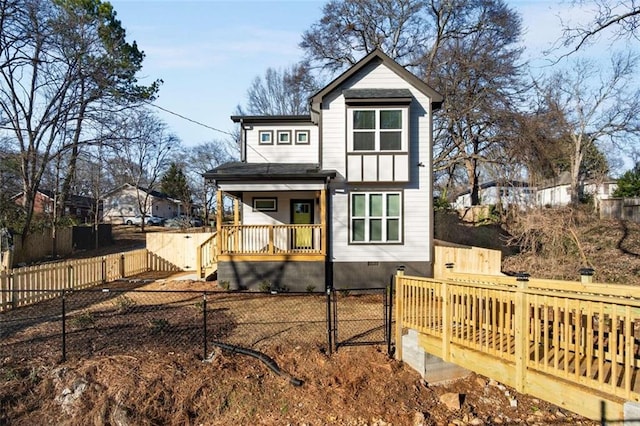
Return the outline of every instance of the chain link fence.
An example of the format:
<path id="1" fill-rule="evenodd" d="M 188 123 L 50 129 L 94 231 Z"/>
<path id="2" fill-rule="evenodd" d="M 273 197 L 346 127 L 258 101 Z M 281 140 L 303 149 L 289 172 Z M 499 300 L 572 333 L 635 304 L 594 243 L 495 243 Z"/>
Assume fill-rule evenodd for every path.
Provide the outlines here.
<path id="1" fill-rule="evenodd" d="M 103 289 L 52 291 L 46 301 L 0 313 L 0 357 L 23 359 L 37 358 L 53 362 L 109 355 L 154 352 L 192 352 L 205 359 L 216 342 L 263 351 L 276 347 L 311 346 L 329 354 L 340 346 L 391 342 L 390 305 L 387 289 L 371 289 L 349 292 L 339 291 L 299 293 L 276 293 L 173 290 L 146 290 L 122 284 Z"/>

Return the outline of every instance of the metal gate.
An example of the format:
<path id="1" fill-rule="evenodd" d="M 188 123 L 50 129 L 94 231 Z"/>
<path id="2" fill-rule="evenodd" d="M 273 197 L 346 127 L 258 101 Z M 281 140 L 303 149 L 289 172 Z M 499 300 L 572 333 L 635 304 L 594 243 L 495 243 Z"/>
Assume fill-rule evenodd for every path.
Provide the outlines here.
<path id="1" fill-rule="evenodd" d="M 341 347 L 367 345 L 386 345 L 388 353 L 392 353 L 392 340 L 391 336 L 392 328 L 392 287 L 346 289 L 330 289 L 329 322 L 329 345 L 337 350 Z"/>

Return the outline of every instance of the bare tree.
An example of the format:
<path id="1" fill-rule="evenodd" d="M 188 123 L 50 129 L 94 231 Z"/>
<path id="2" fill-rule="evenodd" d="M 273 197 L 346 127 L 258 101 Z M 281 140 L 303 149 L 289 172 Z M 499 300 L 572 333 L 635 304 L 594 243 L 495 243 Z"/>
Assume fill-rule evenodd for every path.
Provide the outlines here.
<path id="1" fill-rule="evenodd" d="M 359 58 L 378 48 L 403 65 L 408 66 L 417 66 L 422 64 L 422 59 L 426 55 L 433 40 L 434 33 L 429 30 L 432 22 L 431 8 L 439 8 L 440 1 L 436 0 L 427 1 L 411 0 L 331 0 L 324 6 L 322 18 L 304 33 L 300 46 L 305 50 L 307 58 L 313 63 L 331 72 L 339 71 L 356 63 Z"/>
<path id="2" fill-rule="evenodd" d="M 247 92 L 248 102 L 245 112 L 241 107 L 238 112 L 256 115 L 297 115 L 308 114 L 308 99 L 319 87 L 307 64 L 301 63 L 282 70 L 277 70 L 273 68 L 268 68 L 263 78 L 259 76 L 255 78 Z"/>
<path id="3" fill-rule="evenodd" d="M 36 193 L 50 162 L 70 152 L 72 157 L 66 169 L 72 178 L 79 145 L 87 142 L 84 130 L 84 122 L 91 104 L 104 97 L 123 101 L 151 94 L 158 88 L 155 84 L 147 88 L 136 85 L 135 74 L 140 68 L 143 55 L 134 44 L 126 43 L 124 30 L 115 18 L 115 13 L 109 4 L 96 1 L 67 0 L 55 2 L 44 0 L 6 0 L 0 2 L 0 114 L 4 129 L 15 136 L 21 155 L 21 176 L 26 214 L 22 237 L 27 237 L 32 219 Z"/>
<path id="4" fill-rule="evenodd" d="M 441 171 L 464 172 L 466 184 L 470 192 L 472 205 L 479 204 L 479 187 L 483 171 L 503 167 L 511 162 L 506 149 L 507 140 L 504 124 L 517 108 L 524 91 L 522 80 L 522 65 L 518 62 L 522 51 L 518 45 L 521 31 L 520 17 L 501 1 L 472 1 L 475 8 L 464 13 L 464 21 L 459 17 L 454 20 L 459 29 L 460 37 L 441 40 L 434 57 L 435 62 L 424 66 L 431 73 L 426 77 L 444 96 L 445 102 L 434 123 L 435 129 L 434 170 Z"/>
<path id="5" fill-rule="evenodd" d="M 568 154 L 571 179 L 571 201 L 576 204 L 579 200 L 580 174 L 584 167 L 585 159 L 589 150 L 600 143 L 609 142 L 622 149 L 630 146 L 640 133 L 640 90 L 632 88 L 638 58 L 630 54 L 612 56 L 610 70 L 603 70 L 593 62 L 577 59 L 568 71 L 552 74 L 539 89 L 539 95 L 549 104 L 562 111 L 564 118 L 563 138 L 569 142 L 570 149 Z"/>
<path id="6" fill-rule="evenodd" d="M 118 169 L 122 179 L 137 188 L 137 194 L 138 212 L 143 216 L 149 213 L 149 192 L 159 188 L 160 178 L 172 160 L 170 152 L 180 150 L 180 141 L 174 134 L 170 133 L 167 125 L 147 109 L 139 108 L 127 113 L 117 131 L 120 136 L 120 143 L 113 150 L 114 157 L 109 160 L 110 166 Z M 146 221 L 142 220 L 142 232 Z"/>
<path id="7" fill-rule="evenodd" d="M 189 149 L 187 154 L 188 168 L 186 168 L 188 177 L 191 182 L 192 187 L 195 188 L 194 195 L 204 208 L 204 216 L 205 224 L 209 222 L 210 215 L 215 209 L 215 191 L 211 184 L 207 182 L 202 178 L 204 173 L 220 165 L 231 161 L 239 156 L 235 142 L 220 140 L 202 143 Z"/>
<path id="8" fill-rule="evenodd" d="M 635 0 L 629 1 L 594 0 L 574 0 L 572 5 L 583 8 L 587 4 L 595 10 L 591 20 L 581 25 L 571 25 L 567 23 L 562 23 L 563 34 L 560 45 L 571 50 L 563 56 L 565 56 L 578 51 L 588 46 L 597 40 L 603 35 L 608 34 L 611 41 L 639 39 L 640 19 L 640 5 Z"/>

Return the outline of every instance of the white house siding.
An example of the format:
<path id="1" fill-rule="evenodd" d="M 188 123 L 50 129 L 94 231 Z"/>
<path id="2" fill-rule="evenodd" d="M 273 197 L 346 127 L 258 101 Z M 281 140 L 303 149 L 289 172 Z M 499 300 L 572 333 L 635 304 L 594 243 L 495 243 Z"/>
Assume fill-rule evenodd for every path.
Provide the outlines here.
<path id="1" fill-rule="evenodd" d="M 344 99 L 340 92 L 345 89 L 410 89 L 415 99 L 410 106 L 409 124 L 410 128 L 410 155 L 408 175 L 410 180 L 408 184 L 393 184 L 385 183 L 342 187 L 338 182 L 332 191 L 332 262 L 389 262 L 397 264 L 411 262 L 430 262 L 432 258 L 431 254 L 432 232 L 432 184 L 430 175 L 432 156 L 430 105 L 430 100 L 406 81 L 384 65 L 368 65 L 334 92 L 336 96 L 324 98 L 322 122 L 323 130 L 322 168 L 327 169 L 336 169 L 341 176 L 346 176 L 346 111 Z M 403 190 L 403 244 L 349 244 L 349 190 Z M 415 143 L 419 138 L 420 144 Z M 424 167 L 418 166 L 420 162 Z"/>
<path id="2" fill-rule="evenodd" d="M 249 163 L 318 163 L 318 152 L 319 148 L 318 135 L 318 127 L 310 123 L 306 124 L 296 123 L 270 124 L 253 124 L 253 128 L 246 133 L 246 161 Z M 260 131 L 271 131 L 273 136 L 273 142 L 271 145 L 259 144 L 259 137 Z M 301 131 L 309 131 L 309 144 L 295 144 L 296 130 Z M 279 131 L 291 131 L 291 144 L 278 144 L 277 137 Z"/>
<path id="3" fill-rule="evenodd" d="M 107 197 L 104 198 L 104 204 L 103 221 L 113 223 L 123 223 L 128 218 L 141 214 L 139 208 L 138 195 L 142 203 L 146 194 L 144 191 L 139 191 L 134 187 L 127 185 L 120 190 Z M 178 205 L 168 200 L 149 195 L 146 206 L 143 210 L 145 215 L 153 215 L 165 218 L 175 217 L 180 213 Z"/>
<path id="4" fill-rule="evenodd" d="M 291 224 L 290 211 L 290 203 L 292 199 L 315 199 L 316 195 L 315 191 L 292 191 L 290 192 L 271 193 L 267 192 L 247 192 L 243 193 L 242 202 L 242 207 L 243 223 L 255 225 L 270 225 Z M 273 212 L 253 211 L 253 198 L 277 198 L 277 211 Z M 314 223 L 320 223 L 320 217 L 319 206 L 315 202 Z"/>

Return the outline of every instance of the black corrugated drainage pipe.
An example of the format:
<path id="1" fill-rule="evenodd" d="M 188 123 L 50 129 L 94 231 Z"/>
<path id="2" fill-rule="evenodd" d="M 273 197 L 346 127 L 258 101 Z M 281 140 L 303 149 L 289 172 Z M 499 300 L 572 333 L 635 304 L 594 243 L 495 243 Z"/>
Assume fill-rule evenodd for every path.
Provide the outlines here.
<path id="1" fill-rule="evenodd" d="M 211 341 L 213 345 L 232 352 L 251 356 L 260 360 L 275 373 L 280 376 L 287 378 L 292 385 L 297 386 L 301 386 L 304 382 L 301 380 L 294 377 L 280 369 L 275 361 L 264 353 L 253 350 L 215 341 Z"/>

